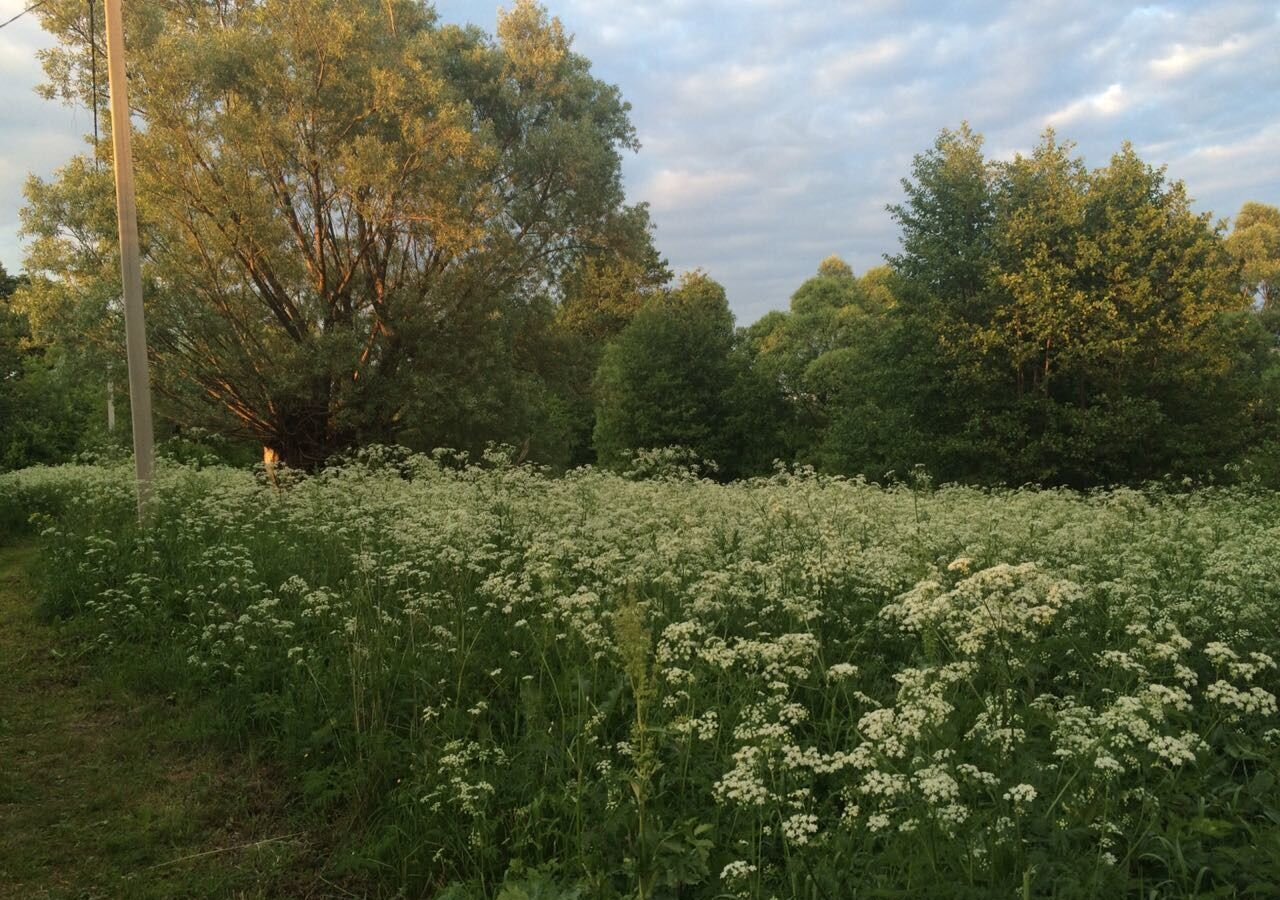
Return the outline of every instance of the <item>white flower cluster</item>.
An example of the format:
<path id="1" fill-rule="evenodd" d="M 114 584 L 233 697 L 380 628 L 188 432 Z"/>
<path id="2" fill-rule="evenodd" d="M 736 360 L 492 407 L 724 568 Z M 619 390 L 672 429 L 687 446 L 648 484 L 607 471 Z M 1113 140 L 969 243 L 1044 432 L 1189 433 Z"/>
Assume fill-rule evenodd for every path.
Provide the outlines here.
<path id="1" fill-rule="evenodd" d="M 810 843 L 811 838 L 819 831 L 817 815 L 807 814 L 795 814 L 784 820 L 781 827 L 783 835 L 793 844 L 800 846 Z"/>
<path id="2" fill-rule="evenodd" d="M 537 809 L 573 808 L 573 826 L 665 804 L 655 822 L 714 821 L 725 892 L 786 893 L 797 857 L 841 840 L 852 858 L 941 862 L 961 872 L 1020 855 L 1049 831 L 1091 844 L 1089 859 L 1128 859 L 1172 785 L 1217 797 L 1233 789 L 1215 764 L 1228 748 L 1275 776 L 1279 679 L 1273 633 L 1280 600 L 1280 503 L 1244 490 L 1216 490 L 1167 502 L 1140 492 L 911 490 L 793 470 L 729 486 L 700 481 L 686 462 L 660 454 L 645 457 L 643 480 L 582 469 L 557 479 L 494 457 L 479 465 L 409 456 L 391 466 L 372 458 L 274 489 L 239 471 L 162 469 L 156 485 L 166 527 L 133 538 L 117 526 L 132 513 L 128 468 L 91 467 L 0 475 L 0 501 L 59 512 L 45 536 L 69 608 L 89 617 L 104 647 L 166 642 L 180 648 L 195 677 L 235 693 L 229 708 L 266 709 L 321 746 L 383 746 L 415 814 L 443 853 L 464 861 L 476 842 Z"/>
<path id="3" fill-rule="evenodd" d="M 883 609 L 882 615 L 911 632 L 936 634 L 966 656 L 975 656 L 993 647 L 1007 647 L 1012 643 L 1034 642 L 1038 634 L 1081 594 L 1079 587 L 1072 582 L 1055 578 L 1045 573 L 1033 562 L 1017 565 L 1000 564 L 965 577 L 948 590 L 939 581 L 925 580 Z"/>

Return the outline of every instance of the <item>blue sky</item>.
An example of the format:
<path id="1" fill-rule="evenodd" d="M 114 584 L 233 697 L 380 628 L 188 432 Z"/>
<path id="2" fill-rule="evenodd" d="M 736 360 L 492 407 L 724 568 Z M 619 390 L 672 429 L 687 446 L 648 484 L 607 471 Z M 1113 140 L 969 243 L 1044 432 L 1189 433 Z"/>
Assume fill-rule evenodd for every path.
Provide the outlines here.
<path id="1" fill-rule="evenodd" d="M 651 203 L 659 247 L 678 271 L 701 267 L 724 284 L 741 323 L 786 305 L 790 294 L 827 254 L 838 253 L 861 272 L 897 248 L 897 231 L 884 206 L 897 200 L 913 155 L 929 147 L 939 129 L 966 120 L 986 136 L 990 155 L 1003 158 L 1031 148 L 1046 125 L 1075 141 L 1090 166 L 1103 165 L 1126 138 L 1148 162 L 1168 165 L 1171 176 L 1185 180 L 1199 208 L 1229 218 L 1248 199 L 1280 205 L 1280 3 L 1258 0 L 1140 5 L 1096 0 L 1069 2 L 912 2 L 908 0 L 549 0 L 548 7 L 575 36 L 575 49 L 592 60 L 598 76 L 622 87 L 644 147 L 624 162 L 628 196 Z M 48 42 L 32 15 L 0 32 L 0 261 L 12 272 L 21 268 L 18 222 L 22 183 L 29 172 L 47 175 L 83 146 L 79 136 L 91 127 L 88 112 L 42 101 L 31 91 L 41 76 L 34 50 Z M 463 0 L 436 4 L 445 21 L 472 21 L 492 31 L 499 2 Z M 0 0 L 0 21 L 18 11 L 27 0 Z"/>

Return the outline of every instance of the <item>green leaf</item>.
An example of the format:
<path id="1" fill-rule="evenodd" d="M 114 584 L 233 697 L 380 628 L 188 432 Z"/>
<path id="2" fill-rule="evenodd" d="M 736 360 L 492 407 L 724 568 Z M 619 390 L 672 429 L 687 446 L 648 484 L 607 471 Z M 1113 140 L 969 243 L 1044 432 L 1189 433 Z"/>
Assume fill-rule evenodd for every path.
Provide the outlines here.
<path id="1" fill-rule="evenodd" d="M 1204 817 L 1198 817 L 1188 821 L 1188 829 L 1195 833 L 1217 838 L 1225 837 L 1235 831 L 1235 826 L 1229 821 Z"/>

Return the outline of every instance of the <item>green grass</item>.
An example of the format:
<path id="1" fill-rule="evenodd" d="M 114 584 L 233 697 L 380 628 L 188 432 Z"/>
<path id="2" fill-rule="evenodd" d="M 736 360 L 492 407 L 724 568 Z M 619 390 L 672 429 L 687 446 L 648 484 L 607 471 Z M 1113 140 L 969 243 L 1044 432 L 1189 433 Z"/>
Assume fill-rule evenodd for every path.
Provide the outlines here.
<path id="1" fill-rule="evenodd" d="M 314 875 L 314 838 L 291 820 L 280 776 L 253 759 L 221 749 L 207 730 L 219 718 L 207 707 L 123 682 L 116 668 L 102 669 L 75 650 L 82 642 L 68 639 L 66 627 L 40 622 L 27 575 L 36 563 L 37 549 L 31 545 L 0 547 L 0 898 L 230 898 L 340 896 Z"/>

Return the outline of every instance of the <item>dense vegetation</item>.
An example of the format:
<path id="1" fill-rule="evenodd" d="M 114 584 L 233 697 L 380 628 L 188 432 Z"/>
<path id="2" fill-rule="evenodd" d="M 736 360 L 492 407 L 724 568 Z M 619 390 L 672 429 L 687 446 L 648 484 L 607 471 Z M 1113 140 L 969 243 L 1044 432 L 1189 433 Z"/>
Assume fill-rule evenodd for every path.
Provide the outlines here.
<path id="1" fill-rule="evenodd" d="M 128 466 L 37 469 L 0 477 L 0 520 L 17 527 L 35 509 L 45 538 L 45 601 L 50 611 L 77 620 L 102 665 L 144 668 L 166 694 L 217 697 L 229 725 L 285 768 L 314 816 L 353 823 L 331 869 L 363 872 L 392 892 L 453 897 L 1260 896 L 1280 890 L 1280 732 L 1277 728 L 1276 610 L 1280 607 L 1280 507 L 1270 493 L 1230 487 L 1189 493 L 891 488 L 797 471 L 725 486 L 700 480 L 655 456 L 640 461 L 649 481 L 584 470 L 553 479 L 492 453 L 484 466 L 380 451 L 277 490 L 240 469 L 164 467 L 149 529 L 136 529 Z"/>
<path id="2" fill-rule="evenodd" d="M 1280 481 L 1280 209 L 1246 203 L 1230 232 L 1192 209 L 1187 190 L 1125 148 L 1093 171 L 1050 131 L 1029 156 L 991 162 L 971 129 L 946 130 L 915 161 L 891 214 L 901 227 L 901 251 L 861 277 L 834 257 L 792 295 L 789 309 L 737 328 L 722 288 L 700 271 L 676 284 L 653 242 L 646 205 L 624 202 L 619 155 L 638 146 L 618 89 L 597 80 L 557 20 L 528 0 L 501 15 L 496 34 L 444 24 L 418 0 L 347 0 L 319 5 L 263 0 L 245 3 L 133 4 L 126 10 L 152 364 L 163 434 L 214 435 L 244 456 L 268 448 L 289 465 L 313 471 L 331 455 L 373 442 L 480 450 L 491 440 L 521 447 L 525 458 L 563 470 L 589 461 L 617 467 L 634 450 L 678 444 L 719 463 L 722 479 L 768 473 L 775 459 L 878 480 L 922 465 L 943 481 L 1086 486 L 1137 483 L 1167 475 Z M 15 468 L 121 442 L 103 426 L 106 396 L 123 385 L 112 188 L 106 138 L 47 180 L 31 179 L 23 219 L 28 248 L 23 279 L 0 283 L 0 467 Z M 84 3 L 52 0 L 38 10 L 59 44 L 44 54 L 48 95 L 99 106 Z"/>

